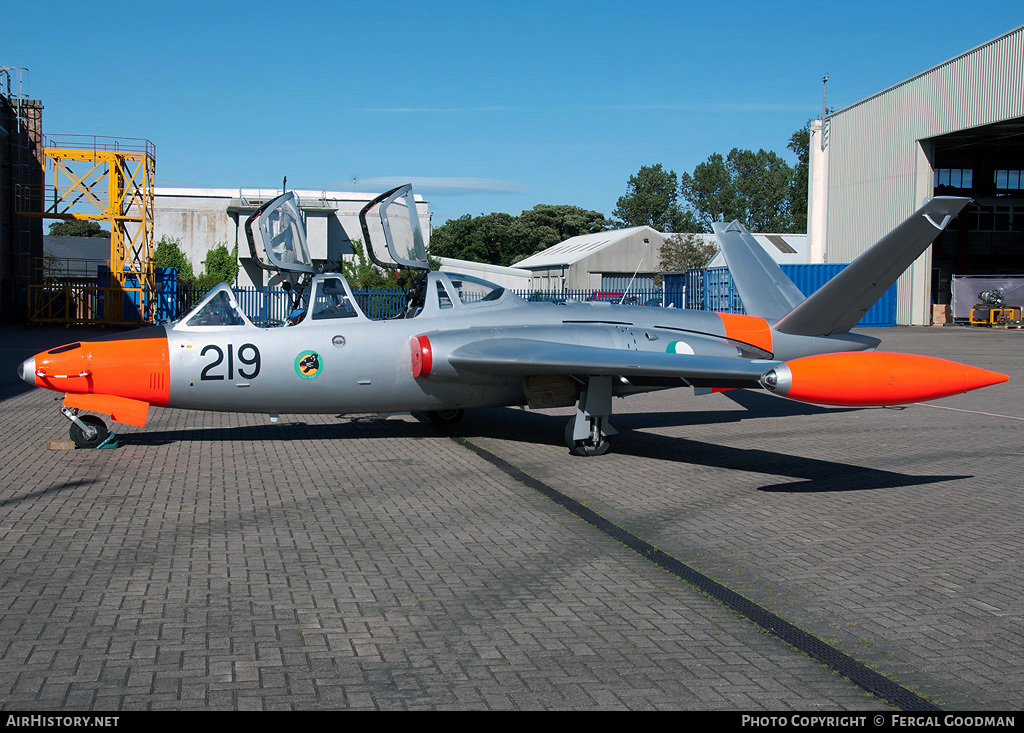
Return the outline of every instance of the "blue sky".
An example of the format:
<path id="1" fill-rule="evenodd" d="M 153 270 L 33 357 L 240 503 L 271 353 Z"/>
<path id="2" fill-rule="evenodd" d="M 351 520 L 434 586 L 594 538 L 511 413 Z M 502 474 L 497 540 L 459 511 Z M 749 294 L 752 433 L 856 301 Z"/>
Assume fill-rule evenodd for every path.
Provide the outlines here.
<path id="1" fill-rule="evenodd" d="M 285 174 L 292 188 L 343 190 L 382 190 L 394 181 L 409 180 L 431 202 L 435 226 L 457 216 L 502 211 L 517 214 L 539 203 L 572 204 L 610 215 L 631 174 L 647 163 L 687 172 L 715 152 L 764 148 L 784 154 L 791 133 L 820 112 L 822 75 L 829 73 L 829 106 L 843 107 L 1024 24 L 1024 7 L 1016 2 L 949 2 L 767 3 L 475 2 L 185 2 L 73 3 L 58 0 L 18 17 L 6 12 L 0 65 L 28 67 L 29 95 L 44 101 L 44 131 L 149 138 L 157 147 L 157 185 L 278 187 Z"/>

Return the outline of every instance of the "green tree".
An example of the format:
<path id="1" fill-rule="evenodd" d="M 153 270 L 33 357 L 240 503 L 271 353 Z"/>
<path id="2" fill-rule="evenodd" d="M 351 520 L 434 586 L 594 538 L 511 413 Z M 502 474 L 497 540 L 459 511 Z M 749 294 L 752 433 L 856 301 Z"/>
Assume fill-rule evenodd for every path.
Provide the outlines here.
<path id="1" fill-rule="evenodd" d="M 515 216 L 499 212 L 473 217 L 467 214 L 449 221 L 433 230 L 431 237 L 431 256 L 447 257 L 507 266 L 571 237 L 605 230 L 612 224 L 603 214 L 575 206 L 540 204 Z"/>
<path id="2" fill-rule="evenodd" d="M 729 161 L 734 172 L 737 191 L 745 210 L 744 222 L 752 231 L 769 232 L 793 232 L 790 208 L 791 184 L 794 170 L 776 153 L 761 149 L 757 153 L 747 150 L 730 152 Z"/>
<path id="3" fill-rule="evenodd" d="M 171 268 L 176 269 L 178 282 L 185 287 L 191 287 L 195 279 L 192 265 L 180 248 L 181 240 L 177 238 L 170 238 L 163 235 L 155 247 L 152 257 L 154 267 L 161 268 Z"/>
<path id="4" fill-rule="evenodd" d="M 454 220 L 450 220 L 433 231 L 431 235 L 431 253 L 438 257 L 448 257 L 494 264 L 506 265 L 511 263 L 514 248 L 510 231 L 514 217 L 507 213 L 494 212 L 490 214 L 473 217 L 467 214 Z"/>
<path id="5" fill-rule="evenodd" d="M 109 230 L 103 229 L 96 221 L 76 220 L 71 220 L 51 223 L 49 226 L 49 236 L 109 237 L 112 235 Z"/>
<path id="6" fill-rule="evenodd" d="M 63 261 L 52 252 L 44 252 L 43 259 L 44 277 L 47 278 L 59 277 L 62 273 L 62 265 Z"/>
<path id="7" fill-rule="evenodd" d="M 793 133 L 787 146 L 797 157 L 797 163 L 795 167 L 791 183 L 790 200 L 790 216 L 792 223 L 792 231 L 802 233 L 807 231 L 807 210 L 809 173 L 810 119 L 803 127 Z"/>
<path id="8" fill-rule="evenodd" d="M 660 249 L 659 269 L 663 272 L 684 272 L 689 269 L 706 267 L 717 252 L 717 247 L 712 243 L 706 241 L 702 235 L 694 233 L 679 233 L 668 237 Z"/>
<path id="9" fill-rule="evenodd" d="M 220 243 L 207 252 L 207 256 L 203 261 L 204 273 L 197 278 L 197 286 L 203 289 L 209 289 L 222 282 L 232 285 L 235 283 L 239 269 L 236 244 L 233 250 L 228 250 L 226 244 Z"/>
<path id="10" fill-rule="evenodd" d="M 742 207 L 738 205 L 738 196 L 732 174 L 722 154 L 714 153 L 704 162 L 697 165 L 692 174 L 683 174 L 680 184 L 681 196 L 688 202 L 700 227 L 700 231 L 711 232 L 711 223 L 720 220 L 729 221 L 743 215 Z"/>
<path id="11" fill-rule="evenodd" d="M 652 166 L 641 166 L 637 174 L 629 177 L 626 194 L 618 199 L 616 206 L 612 213 L 620 225 L 630 227 L 647 225 L 663 232 L 696 231 L 696 222 L 688 212 L 681 209 L 678 204 L 678 177 L 673 170 L 666 171 L 660 163 Z"/>
<path id="12" fill-rule="evenodd" d="M 680 182 L 680 189 L 702 231 L 710 231 L 712 221 L 738 219 L 752 231 L 785 233 L 795 231 L 791 213 L 791 197 L 793 193 L 793 169 L 776 153 L 762 149 L 756 152 L 734 148 L 725 159 L 717 152 L 695 168 L 693 174 L 684 174 Z"/>
<path id="13" fill-rule="evenodd" d="M 330 268 L 341 273 L 354 291 L 365 290 L 384 290 L 396 288 L 396 280 L 383 270 L 372 263 L 366 256 L 361 239 L 352 240 L 352 246 L 354 257 L 347 259 L 343 257 L 336 263 L 331 263 Z"/>
<path id="14" fill-rule="evenodd" d="M 606 230 L 613 225 L 602 213 L 569 205 L 555 205 L 539 204 L 531 209 L 523 211 L 520 216 L 515 218 L 510 227 L 513 253 L 509 264 L 519 261 L 572 237 Z"/>

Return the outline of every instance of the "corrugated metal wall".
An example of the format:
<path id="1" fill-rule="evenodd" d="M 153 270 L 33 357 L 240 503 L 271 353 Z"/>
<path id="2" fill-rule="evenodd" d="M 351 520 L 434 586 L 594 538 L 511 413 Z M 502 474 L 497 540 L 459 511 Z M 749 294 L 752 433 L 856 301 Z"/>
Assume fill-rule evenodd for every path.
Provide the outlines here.
<path id="1" fill-rule="evenodd" d="M 836 113 L 829 118 L 827 258 L 828 262 L 850 262 L 906 218 L 932 193 L 932 179 L 927 157 L 931 151 L 922 149 L 919 141 L 945 134 L 1024 116 L 1024 26 Z M 899 281 L 897 322 L 910 324 L 912 315 L 911 290 L 915 273 L 905 274 Z M 918 266 L 915 297 L 928 299 L 927 276 L 928 261 Z M 919 311 L 927 306 L 926 302 L 916 304 Z"/>
<path id="2" fill-rule="evenodd" d="M 607 291 L 613 291 L 626 292 L 628 288 L 631 292 L 639 290 L 652 290 L 657 288 L 654 282 L 655 274 L 638 273 L 635 277 L 631 274 L 606 274 L 602 274 L 601 289 Z"/>

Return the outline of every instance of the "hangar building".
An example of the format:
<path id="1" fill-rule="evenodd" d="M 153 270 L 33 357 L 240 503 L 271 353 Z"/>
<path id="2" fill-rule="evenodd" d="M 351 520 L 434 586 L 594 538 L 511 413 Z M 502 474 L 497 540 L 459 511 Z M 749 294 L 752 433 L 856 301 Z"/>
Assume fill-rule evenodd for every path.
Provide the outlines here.
<path id="1" fill-rule="evenodd" d="M 623 291 L 631 285 L 637 290 L 654 290 L 655 275 L 660 271 L 660 249 L 670 234 L 663 234 L 649 225 L 575 236 L 517 263 L 514 267 L 532 272 L 531 288 L 550 291 L 583 290 Z M 775 261 L 781 264 L 805 264 L 809 262 L 808 237 L 804 234 L 753 234 L 755 239 Z M 720 251 L 712 260 L 708 267 L 725 266 L 724 258 Z M 712 244 L 716 242 L 714 234 L 700 234 L 704 240 Z"/>
<path id="2" fill-rule="evenodd" d="M 574 290 L 623 290 L 636 271 L 637 275 L 634 285 L 638 290 L 652 289 L 654 275 L 658 270 L 660 250 L 667 236 L 648 225 L 619 230 L 606 231 L 573 237 L 516 263 L 515 267 L 532 272 L 530 288 L 553 291 Z"/>
<path id="3" fill-rule="evenodd" d="M 1024 28 L 1020 27 L 865 99 L 826 116 L 824 122 L 811 123 L 808 231 L 813 262 L 848 263 L 915 211 L 927 197 L 944 194 L 970 196 L 975 200 L 898 281 L 897 324 L 930 324 L 931 303 L 949 303 L 951 275 L 1024 273 Z"/>

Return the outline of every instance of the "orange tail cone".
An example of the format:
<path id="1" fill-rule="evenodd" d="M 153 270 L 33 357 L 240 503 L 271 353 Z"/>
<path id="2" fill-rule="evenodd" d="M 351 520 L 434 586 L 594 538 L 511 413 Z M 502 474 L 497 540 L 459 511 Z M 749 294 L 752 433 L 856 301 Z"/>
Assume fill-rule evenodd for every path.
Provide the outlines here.
<path id="1" fill-rule="evenodd" d="M 762 385 L 772 392 L 799 401 L 820 404 L 850 406 L 882 406 L 904 404 L 941 398 L 1008 381 L 1006 375 L 951 361 L 918 355 L 880 352 L 850 352 L 811 356 L 792 360 L 770 370 L 761 379 Z"/>
<path id="2" fill-rule="evenodd" d="M 965 371 L 965 387 L 964 392 L 1009 381 L 1009 376 L 1003 374 L 967 365 L 961 365 Z"/>

